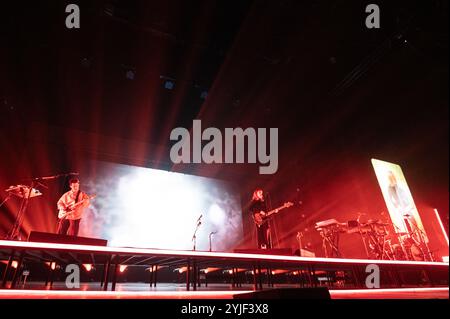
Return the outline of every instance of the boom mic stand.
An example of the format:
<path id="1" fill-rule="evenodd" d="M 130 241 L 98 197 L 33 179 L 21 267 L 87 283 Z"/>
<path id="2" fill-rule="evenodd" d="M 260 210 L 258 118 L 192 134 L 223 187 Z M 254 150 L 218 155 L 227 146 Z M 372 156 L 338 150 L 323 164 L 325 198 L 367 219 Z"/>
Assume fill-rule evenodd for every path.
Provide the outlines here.
<path id="1" fill-rule="evenodd" d="M 192 239 L 193 243 L 193 251 L 197 250 L 196 249 L 196 234 L 201 224 L 201 219 L 202 215 L 201 215 L 198 220 L 197 223 L 196 228 L 193 235 Z"/>
<path id="2" fill-rule="evenodd" d="M 11 194 L 9 192 L 8 195 L 2 202 L 1 204 L 0 202 L 0 207 L 1 207 L 11 198 Z"/>

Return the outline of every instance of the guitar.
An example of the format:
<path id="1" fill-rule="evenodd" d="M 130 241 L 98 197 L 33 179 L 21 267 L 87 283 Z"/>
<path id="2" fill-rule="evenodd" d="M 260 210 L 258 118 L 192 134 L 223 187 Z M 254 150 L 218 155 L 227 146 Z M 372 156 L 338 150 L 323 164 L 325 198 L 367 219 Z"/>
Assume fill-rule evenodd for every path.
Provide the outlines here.
<path id="1" fill-rule="evenodd" d="M 276 214 L 283 209 L 293 206 L 293 203 L 291 202 L 286 202 L 281 206 L 268 212 L 265 212 L 261 211 L 258 213 L 254 213 L 253 215 L 253 219 L 255 223 L 258 227 L 262 226 L 268 219 L 268 217 L 274 214 Z"/>
<path id="2" fill-rule="evenodd" d="M 89 195 L 88 198 L 86 198 L 76 203 L 70 205 L 64 209 L 60 209 L 58 214 L 58 218 L 60 219 L 64 219 L 65 218 L 69 215 L 73 213 L 76 209 L 76 208 L 88 200 L 95 198 L 96 196 L 94 193 L 93 195 Z"/>

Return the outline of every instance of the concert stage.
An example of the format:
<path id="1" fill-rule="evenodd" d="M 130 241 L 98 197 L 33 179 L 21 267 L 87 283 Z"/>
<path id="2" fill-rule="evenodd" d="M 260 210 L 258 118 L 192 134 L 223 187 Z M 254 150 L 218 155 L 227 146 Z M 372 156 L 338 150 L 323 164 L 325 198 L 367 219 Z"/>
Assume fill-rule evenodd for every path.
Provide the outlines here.
<path id="1" fill-rule="evenodd" d="M 324 258 L 312 258 L 278 255 L 151 249 L 15 241 L 0 241 L 0 254 L 3 290 L 0 299 L 16 296 L 47 298 L 77 296 L 81 298 L 108 298 L 113 296 L 119 298 L 172 298 L 197 296 L 199 298 L 231 298 L 238 294 L 252 292 L 256 293 L 275 288 L 316 289 L 325 287 L 329 290 L 332 298 L 380 298 L 385 295 L 396 299 L 402 296 L 435 296 L 433 298 L 448 298 L 448 264 L 440 262 L 425 262 Z M 48 279 L 44 285 L 33 285 L 33 273 L 25 286 L 22 281 L 24 265 L 48 263 L 49 278 L 53 278 L 53 272 L 64 272 L 69 264 L 95 266 L 96 270 L 101 270 L 101 283 L 85 285 L 75 289 L 57 288 L 65 283 L 53 283 L 53 279 Z M 137 285 L 139 291 L 135 291 L 132 284 L 128 291 L 116 291 L 120 284 L 118 281 L 125 266 L 136 270 L 141 273 L 141 282 L 148 280 L 147 284 Z M 168 269 L 176 276 L 182 276 L 183 283 L 176 285 L 168 285 L 160 280 L 159 274 Z M 368 277 L 377 265 L 379 269 L 380 290 L 367 289 L 366 282 Z M 85 288 L 89 292 L 81 292 Z M 185 292 L 180 291 L 181 286 Z M 146 287 L 147 291 L 141 291 Z"/>
<path id="2" fill-rule="evenodd" d="M 118 283 L 119 291 L 90 291 L 88 287 L 82 286 L 83 290 L 60 290 L 22 289 L 0 290 L 0 299 L 187 299 L 191 300 L 196 299 L 239 299 L 239 295 L 250 294 L 252 291 L 221 290 L 201 291 L 166 291 L 162 290 L 152 291 L 148 291 L 148 285 L 141 284 L 125 287 Z M 449 288 L 403 288 L 401 289 L 373 289 L 355 290 L 351 289 L 341 290 L 329 290 L 330 298 L 333 299 L 449 299 Z M 132 289 L 129 291 L 124 289 Z M 141 289 L 147 289 L 146 291 Z"/>

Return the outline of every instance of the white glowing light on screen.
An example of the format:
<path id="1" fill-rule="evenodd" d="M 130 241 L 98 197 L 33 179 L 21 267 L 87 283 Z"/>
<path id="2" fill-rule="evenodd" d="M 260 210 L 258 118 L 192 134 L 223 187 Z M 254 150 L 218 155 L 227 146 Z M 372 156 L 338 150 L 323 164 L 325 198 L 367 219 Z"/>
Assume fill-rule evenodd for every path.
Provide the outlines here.
<path id="1" fill-rule="evenodd" d="M 199 201 L 201 189 L 199 189 L 182 175 L 164 171 L 153 170 L 149 171 L 141 170 L 134 174 L 130 174 L 119 181 L 118 191 L 122 203 L 124 224 L 119 223 L 114 232 L 113 242 L 127 243 L 133 245 L 153 247 L 184 248 L 190 247 L 190 238 L 194 229 L 192 224 L 201 212 Z"/>
<path id="2" fill-rule="evenodd" d="M 159 170 L 104 162 L 94 162 L 100 168 L 95 181 L 89 182 L 92 188 L 91 192 L 98 194 L 97 200 L 92 203 L 94 213 L 90 214 L 91 219 L 89 224 L 85 221 L 85 225 L 96 225 L 95 230 L 89 230 L 90 236 L 108 239 L 108 245 L 120 247 L 131 247 L 191 250 L 194 246 L 193 236 L 200 216 L 202 216 L 201 223 L 196 232 L 195 243 L 196 250 L 208 251 L 210 246 L 209 234 L 213 232 L 212 243 L 215 251 L 226 251 L 231 249 L 242 240 L 242 217 L 240 199 L 237 190 L 228 183 L 219 180 L 203 177 Z"/>

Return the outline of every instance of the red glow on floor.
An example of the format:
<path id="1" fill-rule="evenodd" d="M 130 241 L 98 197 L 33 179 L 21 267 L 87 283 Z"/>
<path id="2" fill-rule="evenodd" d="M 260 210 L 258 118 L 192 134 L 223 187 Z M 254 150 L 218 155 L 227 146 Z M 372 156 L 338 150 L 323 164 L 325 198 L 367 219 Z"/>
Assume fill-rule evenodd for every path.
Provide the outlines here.
<path id="1" fill-rule="evenodd" d="M 153 291 L 140 292 L 130 291 L 107 291 L 103 292 L 99 291 L 75 291 L 41 290 L 0 290 L 0 299 L 232 299 L 234 295 L 245 293 L 250 293 L 253 291 L 193 291 L 189 292 L 181 291 L 163 291 L 159 292 Z M 449 299 L 449 288 L 403 288 L 401 289 L 376 289 L 354 290 L 330 290 L 330 295 L 332 299 Z"/>
<path id="2" fill-rule="evenodd" d="M 185 292 L 181 291 L 157 292 L 144 292 L 122 291 L 108 291 L 104 292 L 98 291 L 72 291 L 38 290 L 0 290 L 0 299 L 232 299 L 235 294 L 252 292 L 250 291 L 225 291 Z"/>
<path id="3" fill-rule="evenodd" d="M 396 289 L 363 289 L 341 290 L 330 290 L 330 294 L 332 299 L 449 299 L 449 288 L 400 288 Z"/>

